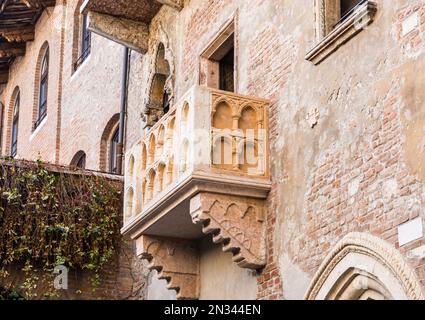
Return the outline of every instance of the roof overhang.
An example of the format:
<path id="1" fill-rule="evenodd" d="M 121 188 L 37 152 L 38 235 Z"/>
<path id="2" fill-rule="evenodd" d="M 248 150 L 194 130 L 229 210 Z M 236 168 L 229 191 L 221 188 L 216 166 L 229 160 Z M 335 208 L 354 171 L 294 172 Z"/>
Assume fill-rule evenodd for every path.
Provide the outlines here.
<path id="1" fill-rule="evenodd" d="M 25 55 L 26 42 L 34 40 L 35 32 L 35 25 L 45 8 L 56 5 L 56 0 L 0 0 L 0 84 L 5 84 L 8 80 L 8 74 L 10 65 L 16 57 Z"/>
<path id="2" fill-rule="evenodd" d="M 152 20 L 164 5 L 179 11 L 183 8 L 183 0 L 89 0 L 85 0 L 82 5 L 80 11 L 84 14 L 88 14 L 89 18 L 89 29 L 90 31 L 142 53 L 146 53 L 149 34 L 149 26 Z"/>

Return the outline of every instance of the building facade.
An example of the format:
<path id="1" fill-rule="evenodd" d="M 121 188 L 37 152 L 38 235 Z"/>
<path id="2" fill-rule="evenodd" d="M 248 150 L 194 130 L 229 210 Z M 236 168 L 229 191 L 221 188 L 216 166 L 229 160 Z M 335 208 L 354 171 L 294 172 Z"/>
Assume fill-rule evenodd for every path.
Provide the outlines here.
<path id="1" fill-rule="evenodd" d="M 14 29 L 9 25 L 0 27 L 2 121 L 0 125 L 2 155 L 125 174 L 123 235 L 134 240 L 137 258 L 149 261 L 150 273 L 146 299 L 424 299 L 425 278 L 425 244 L 423 225 L 425 196 L 423 87 L 425 0 L 252 0 L 169 0 L 141 1 L 60 0 L 37 1 L 39 8 L 12 0 L 37 12 L 37 23 Z"/>

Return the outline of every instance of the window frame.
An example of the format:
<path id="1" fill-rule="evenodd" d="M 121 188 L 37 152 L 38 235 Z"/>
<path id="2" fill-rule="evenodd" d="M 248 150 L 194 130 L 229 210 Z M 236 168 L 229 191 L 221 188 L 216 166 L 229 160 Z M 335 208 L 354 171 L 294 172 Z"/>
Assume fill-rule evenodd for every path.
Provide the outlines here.
<path id="1" fill-rule="evenodd" d="M 80 150 L 74 156 L 70 164 L 70 165 L 75 167 L 79 169 L 85 170 L 86 167 L 87 155 L 84 151 Z"/>
<path id="2" fill-rule="evenodd" d="M 47 116 L 47 105 L 48 101 L 49 69 L 50 63 L 49 48 L 48 45 L 41 61 L 40 70 L 39 90 L 38 103 L 38 108 L 37 119 L 34 124 L 34 131 Z"/>
<path id="3" fill-rule="evenodd" d="M 238 28 L 237 19 L 237 13 L 228 20 L 226 22 L 215 35 L 200 55 L 200 66 L 201 74 L 205 74 L 205 79 L 199 79 L 199 84 L 220 90 L 221 90 L 222 84 L 221 60 L 233 49 L 233 91 L 228 91 L 230 92 L 237 93 L 238 89 L 238 43 L 237 39 L 238 37 L 237 32 Z"/>
<path id="4" fill-rule="evenodd" d="M 82 14 L 81 17 L 81 21 L 80 23 L 81 27 L 79 43 L 79 56 L 76 61 L 74 65 L 74 70 L 77 70 L 89 56 L 91 52 L 91 31 L 88 30 L 88 15 L 86 14 Z"/>

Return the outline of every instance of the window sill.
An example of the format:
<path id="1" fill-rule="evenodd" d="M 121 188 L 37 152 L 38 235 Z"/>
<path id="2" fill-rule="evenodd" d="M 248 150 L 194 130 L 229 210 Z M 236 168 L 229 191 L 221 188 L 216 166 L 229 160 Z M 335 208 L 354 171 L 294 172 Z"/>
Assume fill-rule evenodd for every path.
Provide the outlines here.
<path id="1" fill-rule="evenodd" d="M 340 47 L 364 29 L 373 22 L 377 9 L 377 4 L 372 1 L 366 1 L 363 5 L 359 6 L 354 12 L 338 25 L 313 48 L 306 55 L 305 59 L 312 62 L 317 65 L 323 61 Z"/>
<path id="2" fill-rule="evenodd" d="M 76 77 L 77 74 L 81 73 L 81 69 L 84 69 L 84 67 L 91 59 L 91 53 L 80 63 L 76 69 L 74 65 L 73 64 L 72 69 L 71 82 L 73 78 Z"/>
<path id="3" fill-rule="evenodd" d="M 46 124 L 48 116 L 46 115 L 44 118 L 33 132 L 30 137 L 29 141 L 31 142 L 42 128 Z"/>

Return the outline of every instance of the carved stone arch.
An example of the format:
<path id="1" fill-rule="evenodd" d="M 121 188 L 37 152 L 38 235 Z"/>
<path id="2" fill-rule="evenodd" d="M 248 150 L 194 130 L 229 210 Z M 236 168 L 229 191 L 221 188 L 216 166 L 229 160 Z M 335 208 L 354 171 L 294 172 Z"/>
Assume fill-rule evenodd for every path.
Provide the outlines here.
<path id="1" fill-rule="evenodd" d="M 1 101 L 0 104 L 0 156 L 2 153 L 3 144 L 3 140 L 4 122 L 5 110 L 4 105 Z"/>
<path id="2" fill-rule="evenodd" d="M 166 170 L 165 174 L 166 178 L 165 179 L 165 183 L 164 187 L 165 187 L 171 184 L 173 180 L 174 168 L 174 158 L 172 155 L 167 161 L 166 166 Z"/>
<path id="3" fill-rule="evenodd" d="M 257 117 L 257 122 L 260 121 L 264 121 L 262 112 L 260 107 L 259 106 L 249 102 L 247 102 L 240 105 L 239 105 L 238 109 L 237 114 L 239 118 L 242 117 L 242 114 L 244 110 L 248 108 L 252 108 L 255 112 Z"/>
<path id="4" fill-rule="evenodd" d="M 6 155 L 11 153 L 12 133 L 12 127 L 14 111 L 16 100 L 19 94 L 21 100 L 22 98 L 22 94 L 18 85 L 14 89 L 10 99 L 9 104 L 7 110 L 7 117 L 6 122 L 7 120 L 6 131 L 6 137 L 5 141 L 6 147 L 5 145 L 6 152 L 5 150 Z"/>
<path id="5" fill-rule="evenodd" d="M 128 219 L 130 219 L 134 214 L 135 205 L 134 202 L 134 191 L 133 187 L 129 187 L 126 191 L 125 196 L 125 201 L 126 211 L 125 209 L 126 214 L 125 218 Z"/>
<path id="6" fill-rule="evenodd" d="M 148 150 L 147 148 L 148 156 L 148 164 L 151 165 L 155 162 L 157 156 L 156 152 L 157 146 L 157 139 L 154 132 L 151 132 L 151 133 L 148 140 Z"/>
<path id="7" fill-rule="evenodd" d="M 233 129 L 233 110 L 232 105 L 225 99 L 221 99 L 223 100 L 219 100 L 216 104 L 214 104 L 212 116 L 212 127 L 218 129 Z"/>
<path id="8" fill-rule="evenodd" d="M 180 157 L 179 170 L 181 174 L 185 173 L 187 171 L 189 167 L 190 155 L 190 144 L 188 139 L 186 138 L 184 138 L 181 145 Z"/>
<path id="9" fill-rule="evenodd" d="M 233 170 L 233 138 L 230 129 L 228 129 L 221 132 L 214 134 L 212 142 L 212 151 L 211 157 L 213 165 L 218 166 L 223 169 Z"/>
<path id="10" fill-rule="evenodd" d="M 110 142 L 114 133 L 119 125 L 119 121 L 120 115 L 118 113 L 113 115 L 107 123 L 102 134 L 101 138 L 99 158 L 99 167 L 100 171 L 108 171 L 108 167 L 109 161 L 108 162 L 110 151 Z"/>
<path id="11" fill-rule="evenodd" d="M 86 163 L 86 153 L 82 150 L 78 150 L 80 151 L 76 152 L 72 159 L 70 163 L 71 166 L 74 166 L 78 168 L 85 169 Z"/>
<path id="12" fill-rule="evenodd" d="M 134 177 L 135 167 L 135 158 L 133 154 L 131 154 L 128 161 L 127 168 L 127 172 L 128 176 L 132 178 Z"/>
<path id="13" fill-rule="evenodd" d="M 341 240 L 327 256 L 316 273 L 305 297 L 308 300 L 340 299 L 353 297 L 357 298 L 362 296 L 369 289 L 387 299 L 404 299 L 421 300 L 425 298 L 420 284 L 414 272 L 404 259 L 400 252 L 386 242 L 376 237 L 366 233 L 350 233 Z M 367 282 L 361 282 L 361 286 L 352 283 L 357 279 L 367 279 Z"/>
<path id="14" fill-rule="evenodd" d="M 145 94 L 144 107 L 142 113 L 142 117 L 146 127 L 152 127 L 163 115 L 162 105 L 158 107 L 158 102 L 153 99 L 154 95 L 159 93 L 154 91 L 159 88 L 166 92 L 171 105 L 173 104 L 175 93 L 174 94 L 175 78 L 175 70 L 174 55 L 170 47 L 170 42 L 168 36 L 160 24 L 158 27 L 151 31 L 152 35 L 151 39 L 155 39 L 155 42 L 150 43 L 148 54 L 150 60 L 148 63 L 149 68 L 148 72 L 149 74 L 147 82 L 148 84 Z M 162 66 L 164 61 L 167 66 L 164 70 Z"/>
<path id="15" fill-rule="evenodd" d="M 148 151 L 147 147 L 145 143 L 142 143 L 141 148 L 141 170 L 144 171 L 145 171 L 148 164 Z"/>
<path id="16" fill-rule="evenodd" d="M 264 169 L 262 164 L 264 159 L 265 154 L 261 144 L 255 138 L 255 140 L 244 138 L 239 141 L 236 148 L 237 160 L 238 165 L 240 170 L 245 173 L 252 174 L 264 174 Z"/>

